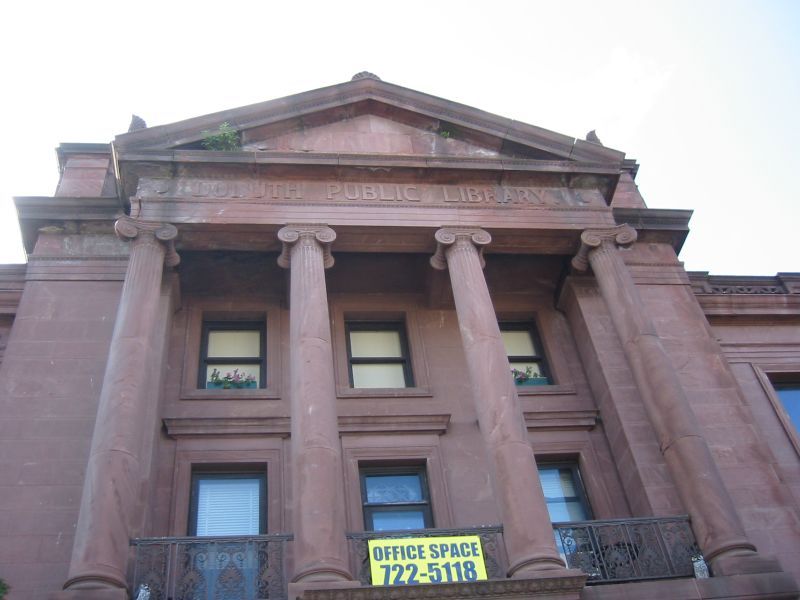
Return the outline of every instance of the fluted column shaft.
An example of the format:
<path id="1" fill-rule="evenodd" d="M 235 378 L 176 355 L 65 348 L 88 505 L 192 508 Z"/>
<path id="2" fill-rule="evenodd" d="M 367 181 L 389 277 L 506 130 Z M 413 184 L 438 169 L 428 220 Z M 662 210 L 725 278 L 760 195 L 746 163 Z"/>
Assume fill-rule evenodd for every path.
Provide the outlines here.
<path id="1" fill-rule="evenodd" d="M 749 541 L 683 388 L 678 375 L 645 308 L 634 281 L 617 248 L 617 244 L 628 245 L 636 240 L 636 231 L 624 225 L 604 230 L 588 230 L 582 234 L 582 248 L 573 261 L 573 266 L 581 270 L 590 264 L 631 368 L 649 418 L 657 434 L 661 450 L 683 503 L 691 518 L 695 534 L 706 559 L 713 561 L 726 555 L 746 556 L 754 554 L 755 548 Z"/>
<path id="2" fill-rule="evenodd" d="M 556 549 L 549 515 L 539 481 L 537 468 L 499 327 L 483 271 L 483 261 L 477 246 L 484 246 L 492 240 L 484 230 L 441 229 L 435 234 L 439 247 L 430 262 L 434 268 L 449 270 L 456 309 L 478 421 L 491 461 L 494 489 L 503 525 L 503 537 L 509 559 L 509 577 L 527 577 L 538 571 L 563 568 L 564 564 Z"/>
<path id="3" fill-rule="evenodd" d="M 140 484 L 143 478 L 142 440 L 149 429 L 147 403 L 157 400 L 148 394 L 148 383 L 154 375 L 149 370 L 157 325 L 163 265 L 173 266 L 179 263 L 171 242 L 177 234 L 175 227 L 169 224 L 149 223 L 122 216 L 116 223 L 117 234 L 124 239 L 133 240 L 99 400 L 83 491 L 66 589 L 109 588 L 125 588 L 130 535 L 141 512 Z"/>
<path id="4" fill-rule="evenodd" d="M 277 235 L 284 245 L 278 264 L 290 268 L 290 381 L 292 462 L 293 466 L 293 520 L 295 573 L 292 580 L 296 582 L 350 580 L 345 529 L 344 495 L 342 461 L 337 419 L 336 396 L 328 305 L 324 269 L 334 264 L 328 247 L 336 238 L 333 230 L 325 226 L 287 225 Z"/>

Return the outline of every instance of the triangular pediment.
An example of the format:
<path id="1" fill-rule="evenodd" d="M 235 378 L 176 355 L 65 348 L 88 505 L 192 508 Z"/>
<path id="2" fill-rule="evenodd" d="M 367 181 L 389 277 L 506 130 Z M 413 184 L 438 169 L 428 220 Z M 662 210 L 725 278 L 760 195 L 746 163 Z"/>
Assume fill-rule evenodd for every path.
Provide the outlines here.
<path id="1" fill-rule="evenodd" d="M 411 125 L 374 114 L 363 114 L 331 123 L 317 126 L 300 126 L 285 132 L 270 132 L 267 127 L 243 132 L 243 150 L 262 151 L 364 154 L 385 154 L 474 157 L 501 157 L 502 144 L 485 136 L 479 140 L 472 136 L 457 133 L 433 122 Z"/>
<path id="2" fill-rule="evenodd" d="M 590 142 L 569 137 L 460 104 L 384 82 L 372 77 L 363 77 L 352 81 L 279 99 L 194 118 L 172 124 L 142 129 L 118 136 L 113 144 L 120 151 L 200 149 L 204 135 L 227 121 L 241 134 L 242 151 L 291 153 L 437 156 L 448 157 L 514 158 L 536 160 L 574 161 L 619 164 L 624 158 L 624 153 Z"/>

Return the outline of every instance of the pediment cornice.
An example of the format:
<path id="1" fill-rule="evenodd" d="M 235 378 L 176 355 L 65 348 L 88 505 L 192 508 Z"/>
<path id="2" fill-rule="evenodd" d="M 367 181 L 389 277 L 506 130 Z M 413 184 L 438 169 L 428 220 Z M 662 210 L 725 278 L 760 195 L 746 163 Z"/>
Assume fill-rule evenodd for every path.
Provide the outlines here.
<path id="1" fill-rule="evenodd" d="M 228 122 L 241 131 L 252 129 L 295 119 L 307 119 L 315 113 L 342 110 L 346 116 L 346 107 L 367 103 L 376 103 L 384 110 L 404 111 L 443 121 L 463 129 L 490 136 L 551 155 L 555 159 L 621 165 L 624 160 L 624 153 L 590 142 L 577 139 L 461 104 L 372 78 L 363 78 L 273 100 L 193 118 L 175 123 L 134 131 L 117 136 L 113 144 L 118 154 L 135 150 L 167 150 L 201 141 L 204 132 L 215 129 L 223 122 Z"/>

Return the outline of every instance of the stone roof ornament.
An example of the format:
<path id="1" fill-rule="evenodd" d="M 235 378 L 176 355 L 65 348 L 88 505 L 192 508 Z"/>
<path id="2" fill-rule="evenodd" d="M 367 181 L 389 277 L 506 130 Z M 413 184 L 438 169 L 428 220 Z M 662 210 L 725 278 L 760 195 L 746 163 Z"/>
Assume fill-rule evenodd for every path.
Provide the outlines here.
<path id="1" fill-rule="evenodd" d="M 355 81 L 363 79 L 372 79 L 377 81 L 381 81 L 380 77 L 370 72 L 366 71 L 361 72 L 357 73 L 351 78 L 351 81 Z"/>
<path id="2" fill-rule="evenodd" d="M 585 139 L 587 141 L 593 143 L 595 143 L 602 146 L 603 145 L 596 133 L 596 130 L 593 129 L 586 134 Z"/>
<path id="3" fill-rule="evenodd" d="M 133 114 L 131 120 L 128 131 L 129 133 L 147 128 L 147 124 L 142 118 L 137 115 Z"/>

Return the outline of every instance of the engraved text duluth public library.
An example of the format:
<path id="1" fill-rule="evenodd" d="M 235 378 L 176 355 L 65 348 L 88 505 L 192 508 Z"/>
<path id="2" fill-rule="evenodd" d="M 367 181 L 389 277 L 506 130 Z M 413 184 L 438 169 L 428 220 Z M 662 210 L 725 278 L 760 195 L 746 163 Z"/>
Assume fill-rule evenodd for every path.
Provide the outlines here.
<path id="1" fill-rule="evenodd" d="M 299 201 L 336 202 L 409 203 L 455 205 L 500 205 L 562 207 L 595 207 L 606 206 L 604 199 L 596 189 L 571 189 L 560 187 L 535 187 L 492 185 L 458 186 L 429 184 L 363 183 L 332 181 L 297 181 L 245 179 L 230 180 L 189 178 L 167 179 L 143 178 L 139 185 L 137 197 L 155 197 L 229 199 L 260 199 L 284 202 Z"/>

